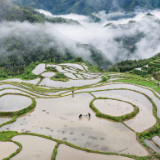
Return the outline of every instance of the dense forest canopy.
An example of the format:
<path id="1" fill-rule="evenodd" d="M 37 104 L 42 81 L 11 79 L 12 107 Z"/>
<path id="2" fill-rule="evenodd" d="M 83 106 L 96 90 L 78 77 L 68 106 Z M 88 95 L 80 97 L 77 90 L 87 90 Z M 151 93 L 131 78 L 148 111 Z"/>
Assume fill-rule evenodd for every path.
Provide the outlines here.
<path id="1" fill-rule="evenodd" d="M 160 8 L 160 0 L 44 0 L 13 0 L 11 1 L 15 2 L 32 7 L 41 9 L 48 10 L 54 14 L 67 14 L 71 13 L 82 14 L 88 15 L 94 12 L 98 12 L 102 10 L 106 11 L 107 13 L 111 11 L 117 11 L 121 10 L 128 11 L 133 11 L 136 7 L 140 7 L 148 9 L 151 9 Z"/>

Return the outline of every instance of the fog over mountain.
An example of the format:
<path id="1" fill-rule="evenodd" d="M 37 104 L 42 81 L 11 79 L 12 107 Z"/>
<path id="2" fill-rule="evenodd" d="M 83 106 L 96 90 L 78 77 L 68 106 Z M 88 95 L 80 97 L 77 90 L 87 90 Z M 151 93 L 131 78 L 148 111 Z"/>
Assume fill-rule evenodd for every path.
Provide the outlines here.
<path id="1" fill-rule="evenodd" d="M 93 14 L 98 17 L 101 18 L 101 22 L 97 23 L 91 23 L 90 17 L 81 15 L 74 14 L 64 15 L 60 15 L 60 17 L 67 18 L 79 21 L 80 25 L 75 26 L 67 24 L 54 24 L 53 27 L 64 35 L 74 40 L 82 43 L 91 45 L 102 51 L 112 62 L 115 62 L 127 59 L 139 59 L 148 58 L 154 55 L 160 51 L 160 32 L 159 34 L 160 26 L 160 10 L 144 11 L 139 10 L 130 13 L 122 12 L 116 12 L 107 14 L 103 11 Z M 132 18 L 121 18 L 117 20 L 110 20 L 116 17 L 120 17 L 126 15 L 130 16 L 134 14 L 135 16 Z M 57 15 L 51 15 L 51 13 L 42 10 L 38 10 L 48 16 L 52 16 L 57 17 Z"/>
<path id="2" fill-rule="evenodd" d="M 30 8 L 13 4 L 9 1 L 5 0 L 0 0 L 0 62 L 0 71 L 3 70 L 9 75 L 14 75 L 23 73 L 26 67 L 33 63 L 38 61 L 48 63 L 52 62 L 56 63 L 60 63 L 73 60 L 77 57 L 82 57 L 84 61 L 86 61 L 94 65 L 100 66 L 106 69 L 112 64 L 105 55 L 101 51 L 97 49 L 93 46 L 87 44 L 83 44 L 70 38 L 66 36 L 55 28 L 55 24 L 69 24 L 77 26 L 81 26 L 81 24 L 76 21 L 62 18 L 46 17 L 42 14 Z"/>
<path id="3" fill-rule="evenodd" d="M 13 4 L 6 0 L 0 0 L 1 4 L 0 13 L 0 63 L 1 67 L 6 67 L 10 70 L 20 70 L 23 72 L 24 68 L 32 62 L 41 61 L 54 62 L 59 63 L 73 59 L 78 56 L 82 57 L 86 61 L 94 65 L 98 65 L 106 69 L 112 64 L 122 60 L 131 59 L 139 59 L 148 58 L 160 52 L 160 36 L 159 32 L 160 28 L 160 10 L 145 10 L 138 9 L 132 12 L 119 11 L 106 14 L 106 11 L 95 12 L 88 16 L 75 14 L 54 15 L 47 10 L 39 9 L 33 9 Z M 95 21 L 94 17 L 98 17 Z"/>

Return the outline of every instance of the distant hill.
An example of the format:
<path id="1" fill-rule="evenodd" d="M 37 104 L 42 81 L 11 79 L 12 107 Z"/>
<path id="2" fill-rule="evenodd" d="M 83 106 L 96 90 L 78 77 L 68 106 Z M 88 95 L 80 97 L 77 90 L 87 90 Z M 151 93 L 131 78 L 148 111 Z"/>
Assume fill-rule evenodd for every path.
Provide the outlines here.
<path id="1" fill-rule="evenodd" d="M 74 60 L 77 57 L 82 57 L 84 61 L 88 62 L 93 65 L 97 65 L 100 67 L 108 68 L 111 63 L 101 51 L 91 46 L 79 43 L 72 40 L 58 33 L 56 29 L 52 29 L 52 23 L 70 23 L 78 25 L 80 24 L 78 22 L 62 18 L 47 18 L 42 14 L 30 8 L 13 4 L 7 0 L 0 0 L 0 45 L 0 73 L 4 73 L 4 72 L 8 75 L 17 75 L 21 74 L 25 72 L 25 68 L 28 67 L 31 63 L 38 62 L 43 62 L 48 63 L 52 62 L 56 63 L 60 63 Z M 49 22 L 51 23 L 44 23 Z"/>
<path id="2" fill-rule="evenodd" d="M 139 75 L 144 76 L 144 77 L 148 75 L 153 76 L 155 79 L 160 80 L 160 53 L 159 53 L 154 56 L 150 58 L 146 59 L 134 60 L 127 60 L 119 62 L 113 65 L 109 68 L 109 71 L 113 71 L 122 72 L 131 71 L 129 72 L 135 74 Z"/>
<path id="3" fill-rule="evenodd" d="M 153 77 L 157 80 L 160 80 L 160 53 L 159 53 L 154 56 L 150 58 L 146 59 L 132 60 L 127 59 L 127 60 L 120 61 L 112 65 L 109 69 L 109 71 L 124 72 L 128 72 L 139 75 L 145 77 Z M 117 37 L 116 38 L 115 40 L 123 45 L 123 47 L 130 51 L 130 54 L 134 54 L 137 48 L 137 43 L 144 38 L 146 38 L 148 33 L 146 35 L 146 33 L 142 31 L 140 32 L 135 32 L 135 33 L 131 35 L 133 36 L 129 35 Z M 126 24 L 117 24 L 109 23 L 104 26 L 105 28 L 108 27 L 112 28 L 113 29 L 117 29 L 122 28 L 126 29 L 126 31 L 132 27 L 136 26 L 138 24 L 142 22 L 140 21 L 130 21 Z M 143 21 L 143 20 L 147 21 L 152 24 L 155 24 L 156 26 L 160 26 L 160 19 L 149 13 L 140 19 Z M 158 41 L 159 43 L 159 38 Z"/>
<path id="4" fill-rule="evenodd" d="M 121 46 L 121 48 L 125 49 L 126 52 L 125 57 L 127 59 L 131 59 L 136 58 L 134 59 L 140 59 L 141 57 L 141 53 L 145 55 L 145 51 L 137 52 L 139 51 L 141 47 L 138 44 L 149 37 L 151 37 L 151 33 L 153 33 L 153 27 L 150 26 L 153 24 L 156 26 L 155 29 L 160 27 L 160 19 L 150 13 L 145 14 L 140 20 L 136 21 L 135 20 L 131 20 L 127 23 L 122 24 L 110 23 L 104 25 L 104 28 L 106 28 L 106 30 L 112 30 L 113 33 L 117 33 L 114 37 L 114 42 L 120 46 Z M 150 27 L 150 32 L 146 32 L 146 30 L 144 29 L 139 29 L 139 28 L 144 25 L 147 25 L 149 29 Z M 115 58 L 115 62 L 117 62 L 122 61 L 121 56 L 116 56 Z M 157 43 L 159 43 L 160 41 L 159 37 L 157 40 Z M 121 53 L 118 55 L 123 55 L 123 50 L 122 52 L 118 52 Z M 123 33 L 124 34 L 119 34 L 119 33 Z M 147 43 L 148 43 L 147 41 L 146 45 L 147 47 Z M 130 66 L 127 67 L 130 68 Z M 157 50 L 155 53 L 156 54 Z M 150 48 L 152 48 L 151 46 Z M 148 56 L 147 58 L 149 58 Z M 134 32 L 131 32 L 132 31 Z M 153 37 L 154 39 L 154 36 Z M 135 54 L 135 57 L 134 56 Z M 123 69 L 122 70 L 123 72 Z"/>
<path id="5" fill-rule="evenodd" d="M 21 21 L 19 22 L 28 21 L 32 23 L 35 22 L 42 23 L 48 21 L 46 22 L 56 23 L 60 23 L 75 24 L 79 25 L 79 22 L 75 21 L 76 20 L 67 19 L 59 17 L 45 17 L 45 15 L 40 13 L 33 9 L 32 8 L 20 5 L 15 5 L 9 1 L 7 0 L 0 0 L 0 21 L 6 20 L 9 21 Z"/>
<path id="6" fill-rule="evenodd" d="M 109 71 L 118 71 L 123 72 L 130 71 L 136 68 L 143 67 L 146 69 L 145 65 L 149 65 L 150 66 L 146 68 L 154 67 L 152 66 L 156 67 L 154 69 L 158 67 L 155 65 L 153 65 L 158 63 L 157 62 L 159 63 L 160 55 L 160 53 L 159 53 L 154 56 L 150 58 L 146 59 L 132 60 L 127 60 L 129 59 L 122 61 L 118 62 L 112 65 L 109 69 Z M 128 49 L 132 55 L 133 53 L 134 55 L 134 51 L 138 48 L 136 48 L 136 43 L 140 41 L 141 39 L 146 37 L 147 35 L 143 32 L 134 32 L 137 33 L 131 36 L 129 35 L 130 36 L 117 37 L 116 40 L 118 43 L 122 43 L 124 48 Z M 118 24 L 118 25 L 111 23 L 105 25 L 104 27 L 110 27 L 114 29 L 118 28 L 123 28 L 127 29 L 131 28 L 131 26 L 133 27 L 139 23 L 140 21 L 138 22 L 134 21 L 130 21 L 126 24 Z M 158 26 L 160 26 L 160 19 L 159 19 L 155 16 L 150 13 L 149 13 L 142 17 L 141 21 L 142 20 L 147 20 L 151 23 L 153 23 L 157 25 Z M 155 63 L 154 62 L 155 60 Z"/>
<path id="7" fill-rule="evenodd" d="M 72 13 L 88 15 L 94 12 L 98 12 L 102 10 L 105 10 L 107 13 L 111 11 L 118 11 L 122 9 L 125 11 L 133 11 L 136 7 L 140 7 L 148 9 L 151 9 L 160 8 L 160 0 L 13 0 L 11 1 L 15 2 L 28 6 L 35 8 L 37 8 L 47 10 L 53 13 L 54 14 L 67 14 Z"/>

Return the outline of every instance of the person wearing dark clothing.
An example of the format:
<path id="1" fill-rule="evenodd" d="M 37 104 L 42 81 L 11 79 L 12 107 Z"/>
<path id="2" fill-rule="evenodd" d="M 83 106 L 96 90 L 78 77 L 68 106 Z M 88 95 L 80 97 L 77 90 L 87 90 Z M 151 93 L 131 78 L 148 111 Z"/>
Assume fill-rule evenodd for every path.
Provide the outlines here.
<path id="1" fill-rule="evenodd" d="M 82 116 L 82 114 L 80 114 L 79 117 L 80 119 Z"/>
<path id="2" fill-rule="evenodd" d="M 72 96 L 74 99 L 74 91 L 72 91 Z"/>
<path id="3" fill-rule="evenodd" d="M 91 114 L 89 112 L 88 115 L 89 119 L 91 116 Z"/>

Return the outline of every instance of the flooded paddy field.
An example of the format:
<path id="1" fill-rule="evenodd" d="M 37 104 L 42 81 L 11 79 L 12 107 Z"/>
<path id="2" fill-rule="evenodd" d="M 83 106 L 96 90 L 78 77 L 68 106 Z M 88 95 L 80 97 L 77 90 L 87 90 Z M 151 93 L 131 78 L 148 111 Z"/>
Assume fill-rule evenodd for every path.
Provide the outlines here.
<path id="1" fill-rule="evenodd" d="M 124 84 L 118 83 L 120 84 L 108 84 L 104 86 L 93 88 L 84 89 L 75 91 L 76 93 L 81 92 L 97 91 L 99 90 L 114 89 L 119 89 L 123 88 L 135 90 L 143 93 L 150 97 L 156 105 L 157 107 L 157 115 L 160 119 L 160 100 L 154 95 L 152 91 L 151 91 L 146 88 L 144 88 L 130 84 L 126 84 L 122 83 Z"/>
<path id="2" fill-rule="evenodd" d="M 19 154 L 12 158 L 10 159 L 13 160 L 32 160 L 30 159 L 39 160 L 51 160 L 52 155 L 54 148 L 56 144 L 56 142 L 42 138 L 34 136 L 22 135 L 21 135 L 13 138 L 13 141 L 19 142 L 23 146 L 22 150 Z"/>
<path id="3" fill-rule="evenodd" d="M 55 67 L 58 71 L 64 73 L 62 72 L 66 72 L 67 71 L 63 70 L 61 66 L 48 64 L 47 67 Z"/>
<path id="4" fill-rule="evenodd" d="M 127 125 L 137 132 L 142 132 L 151 127 L 156 123 L 156 120 L 154 116 L 153 117 L 152 108 L 153 110 L 151 102 L 143 95 L 139 93 L 133 91 L 127 90 L 111 90 L 107 91 L 93 92 L 91 93 L 97 97 L 104 97 L 113 98 L 129 102 L 136 105 L 139 109 L 139 113 L 134 118 L 124 122 Z"/>
<path id="5" fill-rule="evenodd" d="M 64 73 L 64 75 L 66 75 L 68 77 L 74 79 L 78 79 L 71 73 Z"/>
<path id="6" fill-rule="evenodd" d="M 31 91 L 20 87 L 23 87 L 21 86 L 18 87 L 13 85 L 9 85 L 3 84 L 5 85 L 0 85 L 0 89 L 4 89 L 0 91 L 0 95 L 7 93 L 19 93 L 31 96 L 32 97 L 38 96 L 41 97 L 47 97 L 48 94 L 42 95 Z M 14 88 L 12 89 L 6 89 L 8 88 Z"/>
<path id="7" fill-rule="evenodd" d="M 102 75 L 101 74 L 93 73 L 87 73 L 88 66 L 79 65 L 61 64 L 65 66 L 53 65 L 46 65 L 42 64 L 33 70 L 34 73 L 45 77 L 40 84 L 46 86 L 41 88 L 41 92 L 32 91 L 32 86 L 23 88 L 23 83 L 16 86 L 9 84 L 0 84 L 0 95 L 7 93 L 21 93 L 33 97 L 36 101 L 36 105 L 34 109 L 17 118 L 15 122 L 0 127 L 0 133 L 5 133 L 12 131 L 16 131 L 20 134 L 30 134 L 34 133 L 39 135 L 35 136 L 27 135 L 18 135 L 12 138 L 12 140 L 18 142 L 22 145 L 22 151 L 12 158 L 12 160 L 28 160 L 32 158 L 36 160 L 51 159 L 55 147 L 57 143 L 55 141 L 38 137 L 40 134 L 60 141 L 61 143 L 57 149 L 56 160 L 79 160 L 83 159 L 92 160 L 90 159 L 99 160 L 129 160 L 136 159 L 136 157 L 128 158 L 124 155 L 120 157 L 120 154 L 132 155 L 142 157 L 151 155 L 150 154 L 149 150 L 143 146 L 137 135 L 145 132 L 156 124 L 156 119 L 153 113 L 153 108 L 152 104 L 146 96 L 140 93 L 129 90 L 130 89 L 144 93 L 151 98 L 157 107 L 157 115 L 160 116 L 160 101 L 149 89 L 129 84 L 107 84 L 104 86 L 99 86 L 105 83 L 98 83 L 102 78 L 84 80 L 84 78 L 94 78 Z M 30 98 L 23 96 L 8 94 L 0 98 L 0 111 L 14 111 L 22 109 L 29 106 L 32 102 Z M 110 120 L 106 118 L 100 118 L 96 117 L 96 113 L 90 108 L 90 103 L 95 97 L 98 98 L 108 97 L 109 99 L 98 99 L 93 102 L 94 106 L 101 112 L 105 114 L 117 117 L 132 113 L 134 111 L 134 107 L 130 103 L 135 105 L 140 109 L 136 116 L 127 120 L 118 122 Z M 54 72 L 45 72 L 45 66 L 54 66 L 69 77 L 72 78 L 67 82 L 53 81 L 50 79 Z M 151 140 L 145 139 L 144 143 L 150 148 L 159 154 L 160 152 L 158 147 L 160 138 L 156 136 Z M 85 151 L 78 150 L 75 146 L 81 147 L 84 149 L 110 153 L 112 155 L 105 155 L 93 153 L 89 153 Z M 73 95 L 70 87 L 77 87 L 89 84 L 92 88 L 88 88 L 74 91 Z M 11 117 L 0 117 L 0 125 L 11 120 Z M 7 154 L 3 158 L 7 157 L 18 149 L 19 147 L 13 143 L 9 142 L 18 148 L 11 150 L 13 152 L 6 152 Z M 51 89 L 50 87 L 63 88 L 56 92 L 53 90 L 44 91 L 46 88 Z M 74 148 L 68 147 L 68 143 L 75 145 Z M 0 157 L 1 153 L 2 144 L 0 141 Z M 90 113 L 92 117 L 87 117 L 88 113 Z M 71 80 L 78 78 L 82 80 Z M 67 141 L 66 145 L 64 145 L 64 141 Z M 31 101 L 29 102 L 26 98 L 27 98 Z M 81 118 L 78 117 L 82 114 Z"/>
<path id="8" fill-rule="evenodd" d="M 58 153 L 56 159 L 57 160 L 72 160 L 70 159 L 79 160 L 86 160 L 84 159 L 89 160 L 133 160 L 133 159 L 125 157 L 112 155 L 101 155 L 93 153 L 89 153 L 84 151 L 80 151 L 67 146 L 62 144 L 62 146 L 61 144 L 58 148 Z"/>
<path id="9" fill-rule="evenodd" d="M 146 145 L 150 148 L 155 152 L 159 154 L 160 154 L 160 148 L 159 148 L 150 140 L 145 139 L 144 141 Z"/>
<path id="10" fill-rule="evenodd" d="M 7 84 L 3 84 L 1 85 L 0 86 L 0 91 L 1 89 L 10 88 L 19 88 L 13 85 Z"/>
<path id="11" fill-rule="evenodd" d="M 78 87 L 88 85 L 95 84 L 101 80 L 100 75 L 101 74 L 90 73 L 86 73 L 84 68 L 80 65 L 79 64 L 65 63 L 67 64 L 62 64 L 58 65 L 50 64 L 44 65 L 46 64 L 40 64 L 37 66 L 35 68 L 32 72 L 33 73 L 36 75 L 39 75 L 39 78 L 35 80 L 28 81 L 28 83 L 38 84 L 40 86 L 60 88 L 68 88 L 73 87 L 71 86 Z M 57 71 L 62 73 L 69 78 L 69 81 L 65 82 L 61 81 L 56 81 L 49 79 L 52 77 L 57 73 L 53 72 L 44 72 L 46 71 L 46 67 L 55 67 Z M 27 84 L 27 81 L 17 80 L 17 82 L 26 82 Z M 5 80 L 8 81 L 10 80 Z"/>
<path id="12" fill-rule="evenodd" d="M 82 73 L 84 77 L 88 78 L 92 78 L 99 77 L 99 75 L 95 75 L 86 73 Z"/>
<path id="13" fill-rule="evenodd" d="M 44 77 L 49 78 L 54 76 L 56 74 L 53 72 L 47 72 L 40 74 Z"/>
<path id="14" fill-rule="evenodd" d="M 82 63 L 81 65 L 85 68 L 86 72 L 88 70 L 88 66 L 86 66 L 86 65 Z"/>
<path id="15" fill-rule="evenodd" d="M 139 156 L 144 156 L 148 155 L 147 151 L 137 142 L 136 138 L 136 134 L 121 123 L 108 121 L 104 119 L 97 118 L 94 113 L 89 107 L 89 103 L 93 98 L 90 94 L 86 93 L 81 93 L 83 94 L 78 94 L 73 98 L 69 96 L 61 98 L 43 99 L 36 99 L 37 105 L 34 111 L 30 113 L 25 116 L 18 118 L 16 122 L 3 126 L 0 131 L 7 130 L 12 130 L 20 132 L 27 132 L 36 133 L 53 137 L 54 138 L 67 141 L 78 146 L 85 148 L 90 148 L 93 150 L 98 150 L 106 152 L 115 152 L 117 153 L 121 151 L 121 153 L 132 154 Z M 92 115 L 91 119 L 85 116 L 89 111 Z M 79 114 L 84 114 L 80 120 L 79 118 Z"/>
<path id="16" fill-rule="evenodd" d="M 76 75 L 79 79 L 83 79 L 83 78 L 80 74 L 76 74 Z"/>
<path id="17" fill-rule="evenodd" d="M 0 111 L 6 111 L 4 112 L 9 111 L 17 111 L 25 108 L 29 106 L 32 102 L 33 101 L 29 98 L 24 96 L 16 95 L 5 95 L 1 97 L 0 98 Z"/>
<path id="18" fill-rule="evenodd" d="M 40 82 L 40 78 L 39 78 L 32 80 L 22 80 L 18 78 L 13 78 L 15 79 L 11 79 L 3 80 L 3 82 L 20 82 L 32 84 L 36 85 L 37 84 Z"/>
<path id="19" fill-rule="evenodd" d="M 56 69 L 60 72 L 64 73 L 64 76 L 65 74 L 68 78 L 75 79 L 90 79 L 99 78 L 100 74 L 92 73 L 85 72 L 87 71 L 81 66 L 83 65 L 68 63 L 65 64 L 53 65 L 48 64 L 47 67 L 56 67 Z M 75 73 L 76 75 L 76 76 L 74 75 Z M 83 77 L 81 76 L 82 74 L 83 76 Z M 75 85 L 74 83 L 73 85 Z M 82 83 L 81 85 L 83 85 Z M 42 75 L 43 77 L 43 74 Z"/>
<path id="20" fill-rule="evenodd" d="M 45 64 L 40 64 L 37 66 L 36 67 L 32 72 L 33 73 L 36 75 L 38 75 L 42 73 L 46 70 L 45 68 Z"/>
<path id="21" fill-rule="evenodd" d="M 71 69 L 65 68 L 65 71 L 73 73 L 77 73 L 77 72 L 75 69 Z"/>
<path id="22" fill-rule="evenodd" d="M 0 95 L 10 93 L 17 93 L 24 94 L 29 96 L 33 96 L 25 92 L 19 90 L 13 89 L 6 89 L 1 91 L 0 90 Z"/>
<path id="23" fill-rule="evenodd" d="M 12 142 L 1 142 L 0 140 L 0 160 L 2 160 L 7 157 L 9 157 L 12 153 L 16 152 L 16 150 L 20 147 Z"/>
<path id="24" fill-rule="evenodd" d="M 47 78 L 44 78 L 40 84 L 39 85 L 50 87 L 54 87 L 61 88 L 59 87 L 65 88 L 69 88 L 73 86 L 78 87 L 80 86 L 93 84 L 98 82 L 102 79 L 85 80 L 69 80 L 68 82 L 64 82 L 51 80 Z"/>
<path id="25" fill-rule="evenodd" d="M 47 95 L 55 95 L 62 94 L 68 92 L 72 92 L 69 90 L 64 90 L 66 91 L 53 92 L 44 93 Z"/>
<path id="26" fill-rule="evenodd" d="M 132 105 L 127 103 L 114 100 L 106 99 L 97 99 L 99 100 L 95 100 L 94 103 L 93 103 L 96 108 L 101 112 L 105 114 L 107 114 L 113 116 L 120 116 L 133 112 L 134 109 Z"/>
<path id="27" fill-rule="evenodd" d="M 11 118 L 3 117 L 5 118 L 0 118 L 0 125 L 10 120 L 11 120 Z"/>
<path id="28" fill-rule="evenodd" d="M 158 136 L 156 136 L 151 139 L 160 147 L 160 137 Z"/>
<path id="29" fill-rule="evenodd" d="M 63 64 L 59 64 L 61 65 L 68 66 L 69 67 L 73 67 L 81 70 L 85 70 L 84 69 L 81 65 L 77 64 L 69 63 L 65 63 Z"/>

